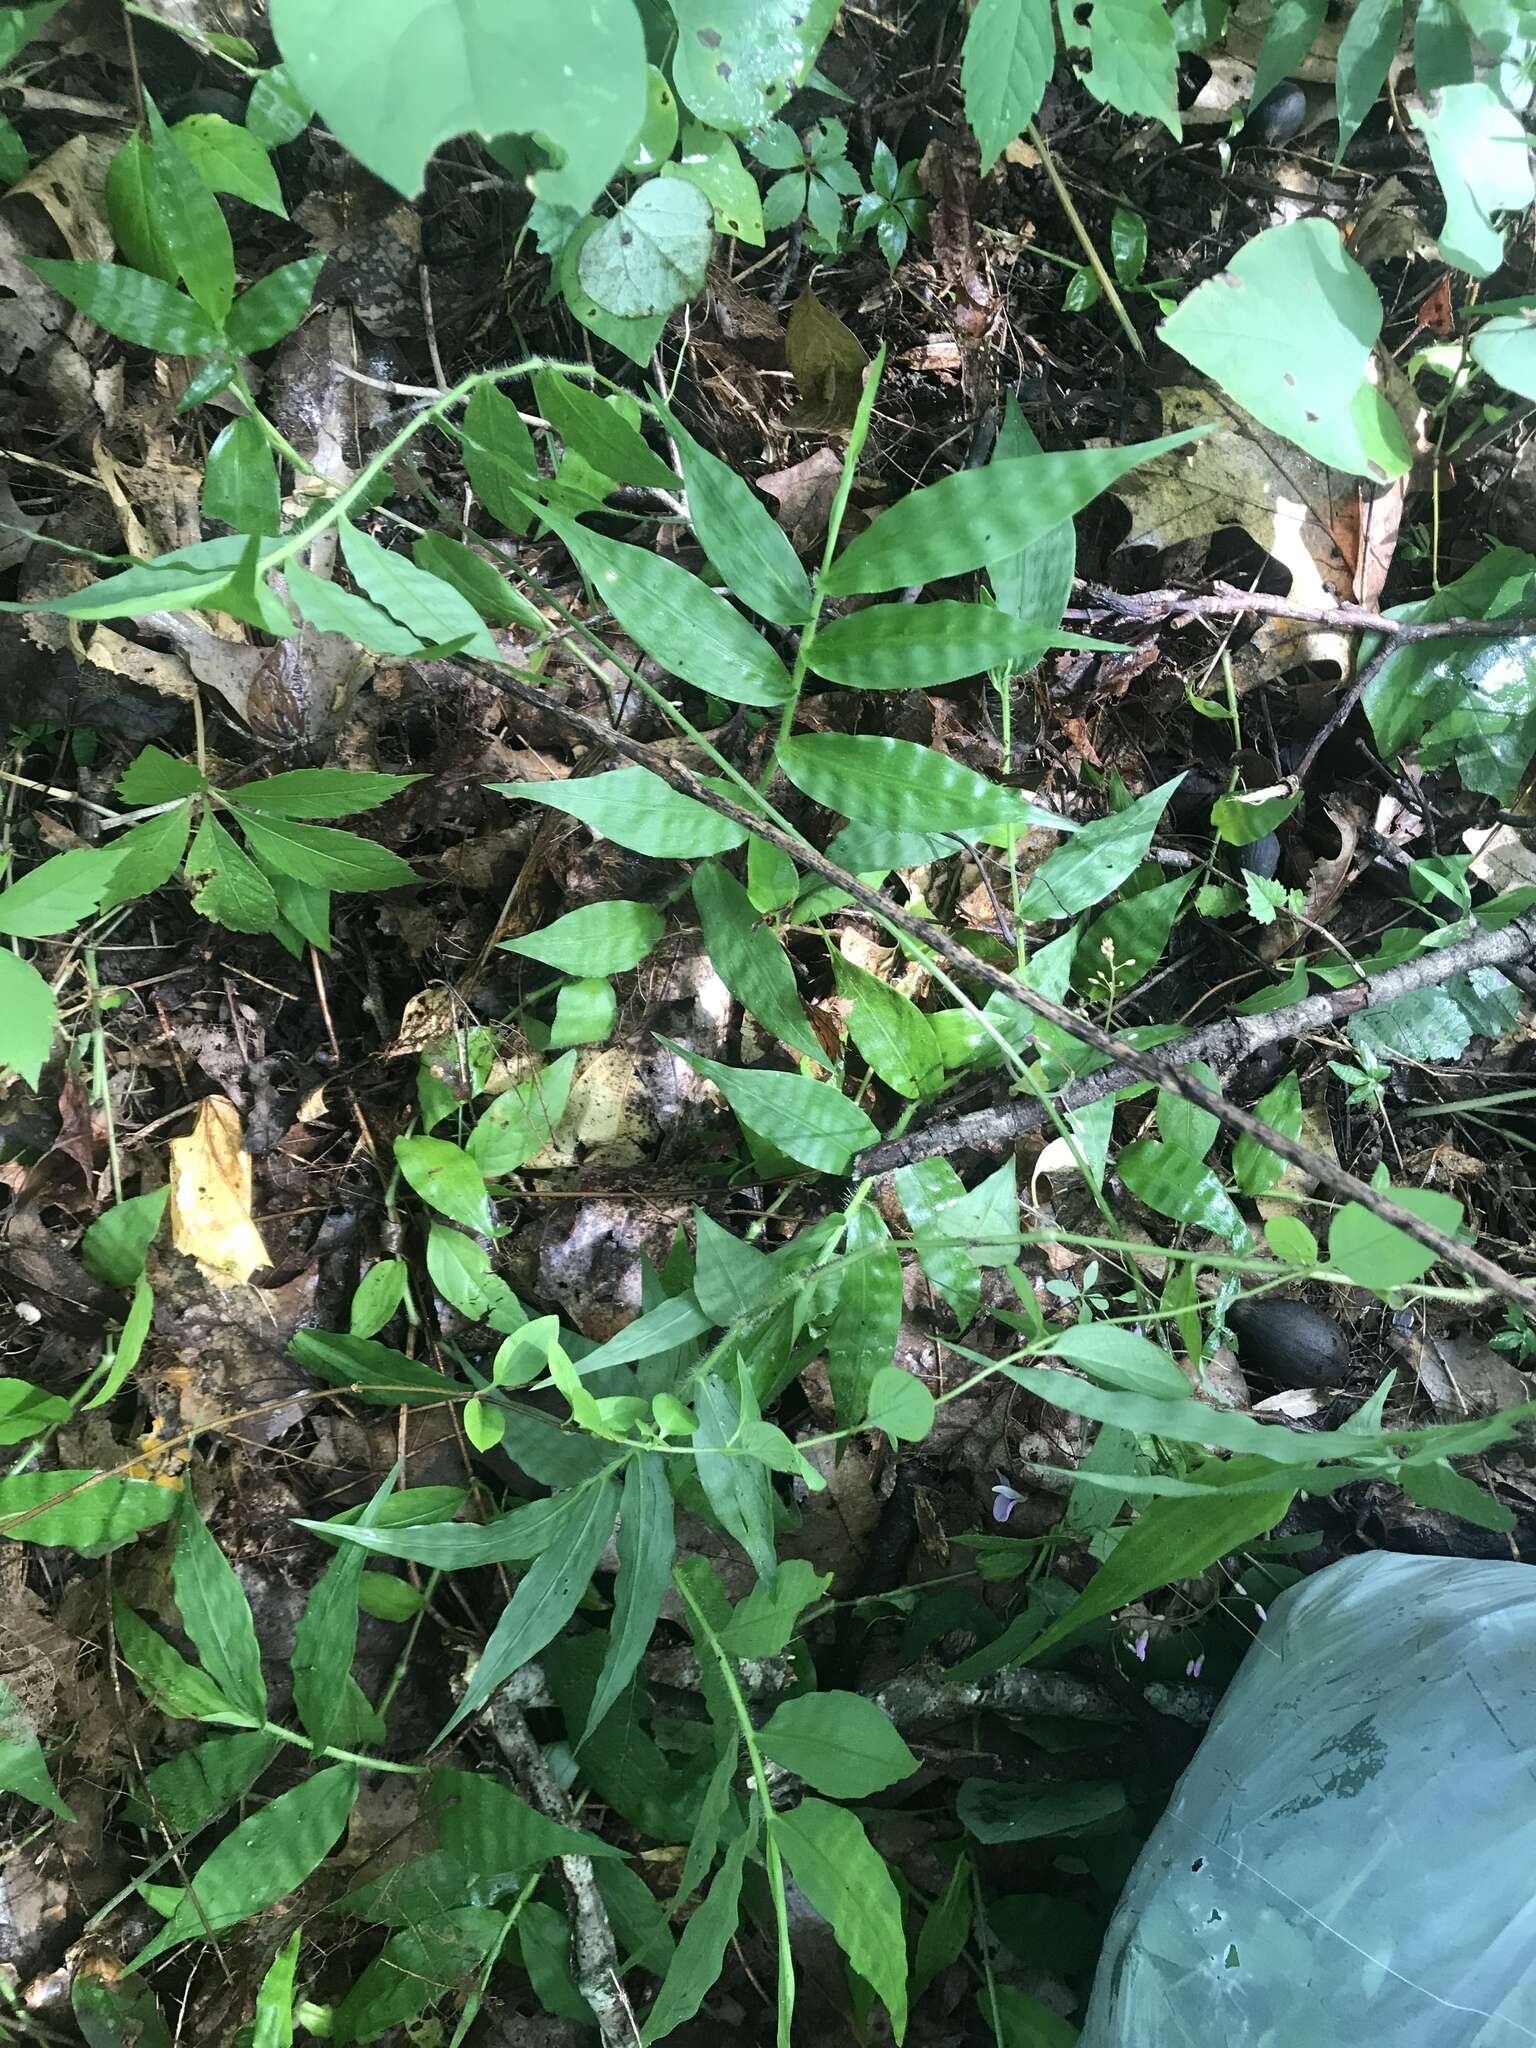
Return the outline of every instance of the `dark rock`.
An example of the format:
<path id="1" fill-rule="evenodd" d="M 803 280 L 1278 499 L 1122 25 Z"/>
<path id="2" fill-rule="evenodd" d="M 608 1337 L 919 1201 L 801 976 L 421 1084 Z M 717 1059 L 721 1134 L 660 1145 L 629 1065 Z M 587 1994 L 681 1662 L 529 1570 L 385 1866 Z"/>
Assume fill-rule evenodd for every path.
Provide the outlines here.
<path id="1" fill-rule="evenodd" d="M 1297 136 L 1307 118 L 1308 104 L 1305 91 L 1297 81 L 1287 80 L 1274 87 L 1257 106 L 1253 107 L 1242 131 L 1242 142 L 1274 148 Z"/>
<path id="2" fill-rule="evenodd" d="M 1288 1387 L 1302 1386 L 1321 1387 L 1341 1384 L 1347 1377 L 1351 1362 L 1349 1345 L 1344 1331 L 1334 1317 L 1302 1303 L 1275 1298 L 1235 1302 L 1227 1311 L 1227 1321 L 1239 1342 L 1241 1363 L 1245 1371 Z"/>

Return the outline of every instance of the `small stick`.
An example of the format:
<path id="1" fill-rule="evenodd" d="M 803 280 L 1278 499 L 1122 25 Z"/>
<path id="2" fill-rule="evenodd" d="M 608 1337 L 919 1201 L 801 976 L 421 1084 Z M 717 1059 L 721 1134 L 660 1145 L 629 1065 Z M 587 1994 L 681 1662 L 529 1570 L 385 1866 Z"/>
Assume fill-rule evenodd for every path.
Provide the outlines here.
<path id="1" fill-rule="evenodd" d="M 1027 131 L 1076 238 L 1087 257 L 1090 267 L 1136 356 L 1145 361 L 1145 351 L 1142 341 L 1130 318 L 1115 282 L 1106 268 L 1061 176 L 1047 142 L 1035 122 L 1031 122 Z"/>

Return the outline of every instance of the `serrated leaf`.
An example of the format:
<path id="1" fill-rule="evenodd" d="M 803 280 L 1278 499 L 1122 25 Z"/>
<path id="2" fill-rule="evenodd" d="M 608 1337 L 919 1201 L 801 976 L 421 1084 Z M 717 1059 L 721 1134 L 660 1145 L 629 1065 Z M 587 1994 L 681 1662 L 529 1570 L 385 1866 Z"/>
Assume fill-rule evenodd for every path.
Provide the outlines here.
<path id="1" fill-rule="evenodd" d="M 1055 61 L 1055 40 L 1050 0 L 978 0 L 966 32 L 961 73 L 967 119 L 977 137 L 983 174 L 990 169 L 1009 142 L 1021 135 L 1038 114 Z"/>
<path id="2" fill-rule="evenodd" d="M 181 865 L 186 852 L 191 826 L 191 810 L 188 804 L 181 804 L 126 831 L 113 842 L 112 850 L 117 856 L 115 869 L 100 902 L 105 911 L 147 895 L 168 881 Z"/>
<path id="3" fill-rule="evenodd" d="M 255 812 L 287 819 L 335 819 L 353 816 L 382 805 L 406 788 L 424 779 L 421 775 L 394 775 L 342 769 L 298 769 L 246 783 L 226 794 L 244 812 Z"/>
<path id="4" fill-rule="evenodd" d="M 99 849 L 78 848 L 49 857 L 0 893 L 0 935 L 25 938 L 53 936 L 71 930 L 94 912 L 110 886 L 117 864 L 117 854 L 110 846 Z"/>
<path id="5" fill-rule="evenodd" d="M 270 933 L 280 916 L 271 884 L 217 818 L 205 811 L 187 856 L 188 877 L 207 877 L 193 897 L 194 907 L 205 916 L 240 932 Z"/>
<path id="6" fill-rule="evenodd" d="M 401 856 L 355 833 L 296 821 L 270 812 L 249 811 L 230 807 L 251 850 L 266 866 L 297 881 L 333 892 L 394 889 L 419 880 L 414 869 Z"/>
<path id="7" fill-rule="evenodd" d="M 57 1005 L 50 986 L 32 965 L 8 950 L 0 949 L 0 1063 L 12 1068 L 33 1088 L 37 1088 L 41 1071 L 48 1058 L 57 1021 Z"/>

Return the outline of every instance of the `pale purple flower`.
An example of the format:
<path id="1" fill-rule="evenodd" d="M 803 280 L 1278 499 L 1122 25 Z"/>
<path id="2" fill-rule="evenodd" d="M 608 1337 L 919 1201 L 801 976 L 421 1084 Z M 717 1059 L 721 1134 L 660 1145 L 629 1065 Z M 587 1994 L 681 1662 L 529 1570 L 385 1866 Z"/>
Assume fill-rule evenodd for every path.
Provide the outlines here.
<path id="1" fill-rule="evenodd" d="M 1263 1605 L 1256 1601 L 1254 1603 L 1254 1611 L 1262 1625 L 1267 1621 L 1267 1610 Z"/>
<path id="2" fill-rule="evenodd" d="M 1136 1638 L 1132 1645 L 1132 1651 L 1137 1660 L 1144 1663 L 1149 1645 L 1150 1637 L 1149 1631 L 1143 1630 Z"/>
<path id="3" fill-rule="evenodd" d="M 1007 1524 L 1014 1508 L 1024 1503 L 1025 1497 L 1001 1479 L 993 1489 L 993 1519 L 1000 1524 Z"/>
<path id="4" fill-rule="evenodd" d="M 1204 1659 L 1204 1652 L 1188 1661 L 1186 1665 L 1186 1676 L 1194 1681 L 1200 1678 L 1203 1669 Z"/>

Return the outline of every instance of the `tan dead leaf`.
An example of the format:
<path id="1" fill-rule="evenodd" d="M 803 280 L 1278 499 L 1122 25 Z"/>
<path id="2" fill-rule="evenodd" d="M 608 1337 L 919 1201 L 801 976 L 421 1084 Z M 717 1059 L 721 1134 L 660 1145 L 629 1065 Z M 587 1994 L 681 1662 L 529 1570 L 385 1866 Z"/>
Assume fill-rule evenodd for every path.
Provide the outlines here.
<path id="1" fill-rule="evenodd" d="M 107 261 L 115 255 L 115 241 L 107 219 L 105 196 L 107 171 L 123 139 L 121 133 L 77 133 L 8 190 L 8 199 L 24 194 L 35 198 L 48 214 L 73 259 L 80 261 Z"/>
<path id="2" fill-rule="evenodd" d="M 380 1056 L 388 1059 L 417 1056 L 446 1038 L 453 1032 L 459 1008 L 452 991 L 442 986 L 424 989 L 408 1000 L 403 1011 L 399 1030 L 394 1039 L 382 1049 Z"/>
<path id="3" fill-rule="evenodd" d="M 105 625 L 99 625 L 83 648 L 85 657 L 92 665 L 109 673 L 118 674 L 167 696 L 189 702 L 195 691 L 194 680 L 184 663 L 175 654 L 154 650 L 127 640 Z"/>
<path id="4" fill-rule="evenodd" d="M 15 566 L 24 561 L 32 546 L 31 536 L 40 530 L 43 521 L 26 515 L 17 504 L 7 479 L 0 474 L 0 571 Z"/>
<path id="5" fill-rule="evenodd" d="M 170 1206 L 173 1247 L 194 1257 L 206 1278 L 220 1289 L 246 1284 L 254 1271 L 272 1264 L 252 1214 L 252 1162 L 244 1146 L 240 1112 L 226 1096 L 211 1096 L 201 1102 L 192 1134 L 170 1141 L 171 1195 Z"/>
<path id="6" fill-rule="evenodd" d="M 1472 877 L 1500 890 L 1536 884 L 1536 838 L 1512 826 L 1502 824 L 1492 829 L 1476 828 L 1463 834 L 1463 845 L 1475 856 L 1469 869 Z"/>
<path id="7" fill-rule="evenodd" d="M 1256 67 L 1269 25 L 1273 0 L 1238 0 L 1222 44 L 1226 53 Z M 1288 76 L 1304 82 L 1333 83 L 1337 74 L 1337 56 L 1347 18 L 1342 11 L 1337 17 L 1325 20 L 1319 26 L 1306 53 L 1288 68 Z"/>
<path id="8" fill-rule="evenodd" d="M 1221 430 L 1132 473 L 1114 487 L 1130 509 L 1133 523 L 1127 542 L 1170 548 L 1235 526 L 1291 571 L 1293 601 L 1324 612 L 1355 599 L 1356 555 L 1361 533 L 1360 481 L 1331 471 L 1203 384 L 1178 384 L 1161 392 L 1165 433 L 1214 422 Z M 1235 663 L 1246 686 L 1308 662 L 1332 662 L 1347 674 L 1352 659 L 1350 634 L 1301 621 L 1265 618 Z M 1385 575 L 1377 539 L 1375 566 Z"/>
<path id="9" fill-rule="evenodd" d="M 1235 111 L 1245 109 L 1251 97 L 1254 69 L 1252 65 L 1231 57 L 1213 54 L 1203 60 L 1209 65 L 1210 74 L 1189 108 L 1181 110 L 1180 119 L 1185 126 L 1230 126 Z"/>
<path id="10" fill-rule="evenodd" d="M 863 345 L 839 317 L 807 285 L 791 309 L 786 336 L 787 361 L 802 401 L 790 422 L 798 430 L 848 431 L 855 417 L 869 360 Z"/>
<path id="11" fill-rule="evenodd" d="M 1005 147 L 1003 154 L 1003 162 L 1029 169 L 1039 168 L 1041 160 L 1038 151 L 1020 136 Z"/>
<path id="12" fill-rule="evenodd" d="M 1373 269 L 1386 262 L 1413 258 L 1429 261 L 1436 259 L 1438 245 L 1413 201 L 1409 186 L 1395 176 L 1370 184 L 1365 201 L 1348 230 L 1348 248 L 1353 258 L 1364 268 Z"/>
<path id="13" fill-rule="evenodd" d="M 807 553 L 819 545 L 825 534 L 843 467 L 841 456 L 825 446 L 795 465 L 758 477 L 759 487 L 776 501 L 778 508 L 777 519 L 798 552 Z"/>

